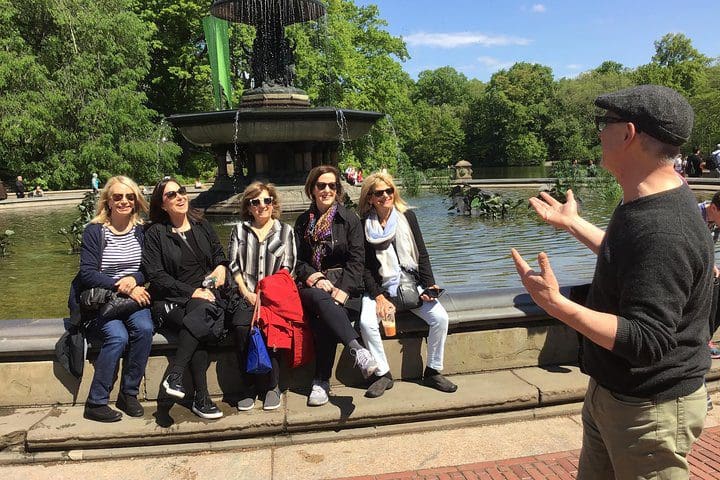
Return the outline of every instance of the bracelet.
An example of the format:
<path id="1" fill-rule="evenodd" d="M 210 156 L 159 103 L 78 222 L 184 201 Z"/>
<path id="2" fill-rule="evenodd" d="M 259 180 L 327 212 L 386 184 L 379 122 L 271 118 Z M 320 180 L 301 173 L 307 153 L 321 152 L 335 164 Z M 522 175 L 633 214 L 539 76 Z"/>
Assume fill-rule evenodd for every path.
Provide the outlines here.
<path id="1" fill-rule="evenodd" d="M 321 276 L 317 278 L 315 282 L 312 283 L 311 288 L 316 286 L 316 285 L 319 281 L 324 280 L 327 278 L 323 276 Z"/>

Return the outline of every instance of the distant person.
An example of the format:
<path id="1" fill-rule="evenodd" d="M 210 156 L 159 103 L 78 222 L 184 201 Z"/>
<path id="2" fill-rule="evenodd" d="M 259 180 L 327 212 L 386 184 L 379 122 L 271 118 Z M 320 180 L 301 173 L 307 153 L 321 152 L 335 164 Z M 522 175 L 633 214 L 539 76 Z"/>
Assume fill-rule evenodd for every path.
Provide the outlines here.
<path id="1" fill-rule="evenodd" d="M 92 192 L 96 195 L 99 191 L 99 181 L 98 174 L 93 172 L 91 180 L 91 184 Z"/>
<path id="2" fill-rule="evenodd" d="M 673 161 L 673 167 L 676 172 L 680 175 L 684 175 L 684 163 L 682 155 L 682 153 L 678 153 L 675 157 Z"/>
<path id="3" fill-rule="evenodd" d="M 362 171 L 361 169 L 358 169 L 356 175 L 356 184 L 362 184 L 363 180 L 363 176 Z"/>
<path id="4" fill-rule="evenodd" d="M 32 192 L 34 197 L 42 197 L 44 196 L 44 192 L 42 189 L 40 185 L 36 185 L 36 186 L 33 192 Z"/>
<path id="5" fill-rule="evenodd" d="M 15 185 L 16 189 L 16 197 L 19 198 L 24 198 L 25 196 L 25 186 L 22 175 L 18 175 L 17 178 Z"/>
<path id="6" fill-rule="evenodd" d="M 705 377 L 711 362 L 708 350 L 708 319 L 711 312 L 713 247 L 705 224 L 697 213 L 697 197 L 673 170 L 673 160 L 692 131 L 694 112 L 685 98 L 670 88 L 652 85 L 641 85 L 597 97 L 594 105 L 607 111 L 595 119 L 600 138 L 603 166 L 618 180 L 624 196 L 604 231 L 580 217 L 572 190 L 568 190 L 564 205 L 545 193 L 529 200 L 536 213 L 550 225 L 567 231 L 597 254 L 595 273 L 586 300 L 581 305 L 563 296 L 547 255 L 542 251 L 538 256 L 539 270 L 534 272 L 514 248 L 511 253 L 522 282 L 538 306 L 581 334 L 580 369 L 590 377 L 582 412 L 583 440 L 577 479 L 689 478 L 689 467 L 686 457 L 702 431 L 707 411 Z"/>
<path id="7" fill-rule="evenodd" d="M 717 144 L 715 150 L 710 154 L 708 159 L 706 163 L 706 167 L 710 172 L 711 177 L 716 178 L 720 178 L 720 144 Z"/>
<path id="8" fill-rule="evenodd" d="M 688 177 L 702 177 L 702 160 L 700 147 L 697 146 L 693 148 L 693 153 L 688 157 L 686 161 L 685 172 Z"/>
<path id="9" fill-rule="evenodd" d="M 203 185 L 200 179 L 198 178 L 197 178 L 194 185 L 195 187 L 195 189 L 202 189 Z"/>
<path id="10" fill-rule="evenodd" d="M 590 159 L 588 164 L 587 171 L 587 175 L 590 177 L 596 177 L 598 172 L 597 171 L 597 167 L 594 163 L 592 159 Z"/>

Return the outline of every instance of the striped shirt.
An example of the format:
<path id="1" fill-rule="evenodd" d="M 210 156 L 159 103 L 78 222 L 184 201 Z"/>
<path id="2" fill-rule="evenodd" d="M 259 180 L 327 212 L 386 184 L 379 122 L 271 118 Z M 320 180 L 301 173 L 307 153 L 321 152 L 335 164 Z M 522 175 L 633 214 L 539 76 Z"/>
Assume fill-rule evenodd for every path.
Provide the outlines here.
<path id="1" fill-rule="evenodd" d="M 103 226 L 104 246 L 102 253 L 101 267 L 100 268 L 101 272 L 116 280 L 133 274 L 139 271 L 142 257 L 142 252 L 141 247 L 135 235 L 135 230 L 139 226 L 134 226 L 130 231 L 124 234 L 120 235 L 113 233 L 107 226 Z"/>
<path id="2" fill-rule="evenodd" d="M 228 249 L 230 262 L 230 270 L 234 276 L 240 271 L 245 284 L 250 291 L 255 292 L 257 283 L 266 276 L 271 275 L 283 268 L 287 268 L 291 274 L 294 272 L 296 260 L 296 250 L 293 227 L 274 219 L 274 223 L 263 242 L 260 242 L 249 221 L 238 223 L 234 228 L 231 235 Z"/>

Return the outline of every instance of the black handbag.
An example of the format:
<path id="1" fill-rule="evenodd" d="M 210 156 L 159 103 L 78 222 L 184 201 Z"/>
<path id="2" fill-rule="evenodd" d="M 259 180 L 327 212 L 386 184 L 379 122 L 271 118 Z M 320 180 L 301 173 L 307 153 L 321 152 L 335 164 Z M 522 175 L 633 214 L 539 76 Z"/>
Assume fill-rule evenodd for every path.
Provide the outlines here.
<path id="1" fill-rule="evenodd" d="M 136 301 L 131 298 L 108 289 L 97 287 L 93 287 L 80 293 L 80 305 L 82 310 L 86 313 L 92 313 L 105 318 L 112 318 L 123 319 L 128 317 L 142 308 Z"/>
<path id="2" fill-rule="evenodd" d="M 420 307 L 422 303 L 418 289 L 419 282 L 418 281 L 416 272 L 402 268 L 400 274 L 400 278 L 395 297 L 390 297 L 390 301 L 395 305 L 397 312 L 400 312 L 414 309 Z"/>

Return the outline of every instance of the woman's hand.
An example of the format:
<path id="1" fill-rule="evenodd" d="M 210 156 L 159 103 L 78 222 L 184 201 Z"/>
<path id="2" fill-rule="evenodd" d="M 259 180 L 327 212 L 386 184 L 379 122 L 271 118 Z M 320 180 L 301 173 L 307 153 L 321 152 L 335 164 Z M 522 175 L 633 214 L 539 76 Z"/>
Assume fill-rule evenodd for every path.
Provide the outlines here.
<path id="1" fill-rule="evenodd" d="M 438 299 L 425 294 L 423 294 L 418 297 L 423 301 L 426 302 L 432 301 L 436 301 Z M 438 285 L 434 284 L 426 288 L 426 290 L 428 289 L 432 289 L 439 290 L 440 287 Z"/>
<path id="2" fill-rule="evenodd" d="M 215 297 L 213 293 L 208 289 L 202 288 L 197 288 L 193 293 L 191 297 L 192 298 L 204 299 L 210 302 L 215 302 Z"/>
<path id="3" fill-rule="evenodd" d="M 131 276 L 127 276 L 118 280 L 115 284 L 118 292 L 131 297 L 131 292 L 137 285 L 136 279 Z"/>
<path id="4" fill-rule="evenodd" d="M 328 279 L 324 278 L 320 280 L 315 284 L 315 288 L 319 288 L 329 293 L 332 293 L 334 288 L 333 284 Z"/>
<path id="5" fill-rule="evenodd" d="M 257 294 L 252 292 L 248 292 L 243 296 L 250 305 L 255 306 L 255 305 L 257 301 Z"/>
<path id="6" fill-rule="evenodd" d="M 129 297 L 136 301 L 140 306 L 145 307 L 150 305 L 151 298 L 145 287 L 141 286 L 136 286 L 129 295 Z"/>
<path id="7" fill-rule="evenodd" d="M 393 303 L 381 294 L 376 297 L 376 314 L 379 319 L 383 319 L 390 313 L 394 314 L 396 312 L 396 308 Z"/>
<path id="8" fill-rule="evenodd" d="M 218 265 L 208 276 L 217 278 L 215 284 L 216 288 L 221 286 L 225 284 L 226 280 L 226 267 L 223 265 Z"/>

